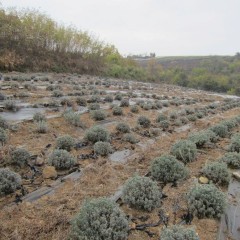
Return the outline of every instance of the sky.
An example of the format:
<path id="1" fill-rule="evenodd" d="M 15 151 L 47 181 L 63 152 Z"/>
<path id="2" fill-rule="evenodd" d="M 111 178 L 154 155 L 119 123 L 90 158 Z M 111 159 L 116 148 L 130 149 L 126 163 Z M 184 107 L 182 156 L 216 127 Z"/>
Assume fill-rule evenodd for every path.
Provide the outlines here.
<path id="1" fill-rule="evenodd" d="M 108 43 L 115 45 L 121 54 L 125 55 L 132 54 L 148 54 L 152 52 L 159 56 L 202 55 L 233 55 L 237 52 L 240 52 L 240 33 L 239 29 L 240 17 L 240 0 L 0 0 L 0 2 L 4 8 L 12 7 L 36 9 L 46 14 L 61 24 L 69 25 L 73 25 L 81 30 L 86 30 Z"/>

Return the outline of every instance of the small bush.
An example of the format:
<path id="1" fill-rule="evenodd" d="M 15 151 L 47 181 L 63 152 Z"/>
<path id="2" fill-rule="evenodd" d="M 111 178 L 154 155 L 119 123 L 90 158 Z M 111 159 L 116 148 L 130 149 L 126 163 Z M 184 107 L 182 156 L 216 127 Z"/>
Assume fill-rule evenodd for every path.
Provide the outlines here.
<path id="1" fill-rule="evenodd" d="M 160 239 L 163 240 L 196 240 L 200 240 L 199 236 L 198 235 L 195 231 L 195 230 L 191 228 L 187 228 L 180 225 L 173 225 L 173 226 L 162 229 L 164 230 L 161 232 Z"/>
<path id="2" fill-rule="evenodd" d="M 17 111 L 18 109 L 15 101 L 11 100 L 5 100 L 3 103 L 5 109 L 11 111 Z"/>
<path id="3" fill-rule="evenodd" d="M 129 125 L 123 122 L 119 123 L 118 123 L 116 127 L 116 129 L 118 132 L 125 133 L 129 133 L 130 132 L 130 128 Z"/>
<path id="4" fill-rule="evenodd" d="M 177 181 L 183 179 L 185 179 L 188 175 L 188 169 L 185 167 L 183 163 L 179 162 L 174 156 L 168 155 L 164 155 L 162 156 L 154 159 L 151 165 L 151 174 L 153 178 L 157 180 L 165 183 Z"/>
<path id="5" fill-rule="evenodd" d="M 123 141 L 128 142 L 132 144 L 134 144 L 138 142 L 138 141 L 133 134 L 129 133 L 128 133 L 124 135 L 122 139 Z"/>
<path id="6" fill-rule="evenodd" d="M 2 196 L 15 192 L 15 191 L 19 186 L 20 188 L 21 182 L 21 176 L 18 174 L 14 172 L 7 168 L 0 168 L 0 196 Z"/>
<path id="7" fill-rule="evenodd" d="M 8 139 L 6 131 L 4 129 L 0 127 L 0 141 L 2 144 L 2 146 L 5 142 L 6 144 L 7 139 Z"/>
<path id="8" fill-rule="evenodd" d="M 164 130 L 168 129 L 170 124 L 169 125 L 169 121 L 168 120 L 164 120 L 159 122 L 159 126 Z"/>
<path id="9" fill-rule="evenodd" d="M 169 113 L 169 117 L 172 121 L 173 120 L 177 119 L 178 115 L 176 111 L 173 111 Z"/>
<path id="10" fill-rule="evenodd" d="M 97 103 L 91 103 L 88 107 L 89 110 L 99 110 L 100 109 L 100 105 Z"/>
<path id="11" fill-rule="evenodd" d="M 33 120 L 38 122 L 39 121 L 46 121 L 46 118 L 44 114 L 40 112 L 36 112 L 33 117 Z"/>
<path id="12" fill-rule="evenodd" d="M 151 123 L 150 119 L 148 119 L 148 118 L 144 116 L 140 116 L 137 121 L 138 121 L 138 124 L 143 127 L 145 128 L 149 127 Z"/>
<path id="13" fill-rule="evenodd" d="M 188 139 L 194 143 L 195 143 L 198 148 L 200 148 L 204 146 L 205 144 L 210 143 L 214 138 L 215 140 L 214 135 L 216 138 L 216 136 L 213 131 L 207 130 L 203 130 L 195 133 L 190 134 L 189 138 Z"/>
<path id="14" fill-rule="evenodd" d="M 62 97 L 63 96 L 63 92 L 59 90 L 54 90 L 52 96 L 55 97 Z"/>
<path id="15" fill-rule="evenodd" d="M 76 102 L 79 106 L 83 106 L 86 107 L 87 105 L 87 100 L 83 97 L 78 97 L 76 98 Z"/>
<path id="16" fill-rule="evenodd" d="M 229 183 L 230 179 L 230 174 L 227 167 L 226 163 L 217 162 L 213 162 L 204 166 L 202 170 L 201 171 L 204 176 L 213 181 L 213 183 L 216 183 L 221 185 L 225 185 Z"/>
<path id="17" fill-rule="evenodd" d="M 48 126 L 46 122 L 44 121 L 39 121 L 35 124 L 37 124 L 37 129 L 36 129 L 38 133 L 46 133 L 48 130 Z"/>
<path id="18" fill-rule="evenodd" d="M 82 127 L 83 129 L 84 125 L 81 120 L 80 117 L 80 113 L 74 112 L 71 110 L 70 111 L 66 111 L 63 115 L 63 116 L 68 123 L 76 127 Z"/>
<path id="19" fill-rule="evenodd" d="M 133 105 L 132 107 L 131 105 L 130 111 L 133 113 L 138 113 L 139 111 L 139 109 L 137 105 Z"/>
<path id="20" fill-rule="evenodd" d="M 183 161 L 186 165 L 186 163 L 191 162 L 196 158 L 197 150 L 195 143 L 192 142 L 187 140 L 180 140 L 173 145 L 171 149 L 171 154 L 175 156 L 177 159 Z"/>
<path id="21" fill-rule="evenodd" d="M 168 119 L 167 116 L 166 116 L 163 114 L 159 114 L 156 119 L 157 124 L 158 123 L 162 121 L 166 121 Z"/>
<path id="22" fill-rule="evenodd" d="M 48 163 L 53 166 L 58 170 L 62 170 L 69 169 L 76 163 L 76 159 L 68 152 L 66 150 L 60 149 L 55 149 L 51 154 L 48 159 Z"/>
<path id="23" fill-rule="evenodd" d="M 100 142 L 96 142 L 94 145 L 94 150 L 95 154 L 103 156 L 107 156 L 110 152 L 111 154 L 112 149 L 110 144 L 109 142 L 105 142 L 99 141 Z"/>
<path id="24" fill-rule="evenodd" d="M 193 122 L 197 120 L 197 116 L 195 114 L 191 114 L 187 116 L 188 120 Z"/>
<path id="25" fill-rule="evenodd" d="M 226 203 L 226 197 L 224 193 L 219 190 L 214 185 L 210 184 L 204 184 L 202 185 L 198 184 L 192 188 L 188 193 L 187 197 L 188 201 L 188 205 L 191 212 L 199 218 L 220 218 L 225 209 Z"/>
<path id="26" fill-rule="evenodd" d="M 90 113 L 92 118 L 96 121 L 100 121 L 106 119 L 107 115 L 105 111 L 101 110 L 93 110 L 95 111 L 91 111 L 91 113 Z"/>
<path id="27" fill-rule="evenodd" d="M 218 124 L 214 126 L 209 129 L 214 132 L 216 135 L 222 138 L 226 137 L 228 134 L 228 127 L 222 124 Z"/>
<path id="28" fill-rule="evenodd" d="M 162 195 L 158 187 L 156 182 L 152 181 L 150 178 L 146 177 L 135 176 L 127 181 L 124 186 L 123 189 L 123 198 L 124 202 L 137 209 L 141 209 L 145 210 L 150 211 L 160 206 L 161 200 L 161 195 Z"/>
<path id="29" fill-rule="evenodd" d="M 109 137 L 109 132 L 104 128 L 99 126 L 95 126 L 86 131 L 85 135 L 85 139 L 90 142 L 93 143 L 95 143 L 99 141 L 105 142 L 109 141 L 110 135 Z"/>
<path id="30" fill-rule="evenodd" d="M 113 97 L 111 95 L 107 95 L 104 99 L 105 102 L 113 102 Z"/>
<path id="31" fill-rule="evenodd" d="M 70 151 L 73 146 L 74 146 L 75 142 L 75 141 L 72 137 L 68 135 L 65 135 L 57 138 L 56 148 L 60 149 L 64 149 L 65 150 Z"/>
<path id="32" fill-rule="evenodd" d="M 1 115 L 0 117 L 0 128 L 5 129 L 7 129 L 9 126 L 8 122 L 7 124 L 7 120 L 5 120 Z"/>
<path id="33" fill-rule="evenodd" d="M 240 134 L 234 134 L 232 138 L 231 139 L 231 144 L 229 145 L 229 149 L 227 149 L 231 152 L 236 152 L 240 153 Z"/>
<path id="34" fill-rule="evenodd" d="M 226 153 L 220 160 L 220 162 L 225 162 L 229 167 L 239 169 L 240 167 L 240 153 L 234 152 L 228 152 L 230 153 Z"/>
<path id="35" fill-rule="evenodd" d="M 101 101 L 101 98 L 99 96 L 95 95 L 91 96 L 91 98 L 89 100 L 90 103 L 96 103 Z"/>
<path id="36" fill-rule="evenodd" d="M 121 107 L 117 106 L 113 107 L 112 111 L 113 115 L 117 115 L 115 116 L 119 115 L 122 115 L 123 113 L 123 111 Z"/>
<path id="37" fill-rule="evenodd" d="M 128 231 L 129 229 L 128 222 L 124 213 L 122 212 L 117 204 L 109 199 L 105 198 L 100 198 L 89 201 L 85 201 L 79 213 L 75 218 L 72 223 L 72 227 L 70 237 L 70 239 L 74 239 L 97 240 L 127 240 L 128 236 Z"/>
<path id="38" fill-rule="evenodd" d="M 127 99 L 122 99 L 120 105 L 120 107 L 128 107 L 129 105 L 129 100 Z"/>
<path id="39" fill-rule="evenodd" d="M 234 119 L 230 119 L 232 120 L 228 120 L 222 121 L 222 124 L 226 126 L 228 129 L 228 131 L 230 131 L 235 127 L 237 126 L 237 121 Z"/>
<path id="40" fill-rule="evenodd" d="M 11 152 L 10 153 L 11 159 L 13 163 L 21 167 L 23 167 L 27 164 L 29 159 L 30 159 L 30 154 L 27 150 L 22 148 L 17 148 L 19 149 L 16 149 Z"/>
<path id="41" fill-rule="evenodd" d="M 116 93 L 115 100 L 121 101 L 122 99 L 122 94 L 118 93 L 117 95 Z"/>

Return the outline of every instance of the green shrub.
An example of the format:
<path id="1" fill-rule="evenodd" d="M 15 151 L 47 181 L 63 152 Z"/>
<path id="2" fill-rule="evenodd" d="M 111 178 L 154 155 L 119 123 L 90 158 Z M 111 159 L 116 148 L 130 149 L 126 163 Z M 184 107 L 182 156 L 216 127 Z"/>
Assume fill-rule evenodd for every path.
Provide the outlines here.
<path id="1" fill-rule="evenodd" d="M 191 114 L 187 116 L 188 120 L 193 122 L 194 121 L 198 120 L 197 119 L 197 116 L 195 114 Z"/>
<path id="2" fill-rule="evenodd" d="M 184 164 L 178 161 L 174 156 L 168 155 L 164 155 L 162 156 L 154 159 L 151 165 L 151 173 L 152 177 L 158 181 L 164 182 L 165 183 L 177 181 L 183 179 L 185 179 L 188 175 L 188 170 L 184 165 Z"/>
<path id="3" fill-rule="evenodd" d="M 139 109 L 137 105 L 133 105 L 132 107 L 131 105 L 130 111 L 133 113 L 138 113 L 139 111 Z"/>
<path id="4" fill-rule="evenodd" d="M 116 129 L 118 132 L 125 133 L 129 133 L 130 132 L 130 128 L 129 125 L 123 122 L 119 123 L 118 123 L 116 127 Z"/>
<path id="5" fill-rule="evenodd" d="M 68 123 L 76 127 L 82 127 L 83 129 L 84 125 L 81 120 L 80 117 L 80 113 L 74 112 L 71 110 L 70 111 L 66 111 L 63 115 L 63 116 Z"/>
<path id="6" fill-rule="evenodd" d="M 227 164 L 222 162 L 213 162 L 206 165 L 205 165 L 201 171 L 204 176 L 213 181 L 213 183 L 216 183 L 221 185 L 225 185 L 229 183 L 230 179 L 230 174 L 227 167 Z"/>
<path id="7" fill-rule="evenodd" d="M 240 167 L 240 153 L 234 152 L 228 152 L 230 153 L 226 153 L 219 161 L 221 162 L 225 162 L 229 167 L 239 169 Z"/>
<path id="8" fill-rule="evenodd" d="M 165 115 L 161 113 L 157 116 L 156 121 L 158 124 L 159 122 L 168 120 L 167 116 L 165 116 Z"/>
<path id="9" fill-rule="evenodd" d="M 237 126 L 237 121 L 234 119 L 230 119 L 232 120 L 226 120 L 221 122 L 221 124 L 225 125 L 228 129 L 228 131 L 230 131 L 235 127 Z"/>
<path id="10" fill-rule="evenodd" d="M 240 134 L 238 133 L 239 134 L 234 134 L 232 138 L 231 139 L 231 145 L 230 143 L 229 148 L 228 150 L 232 152 L 236 152 L 240 153 Z"/>
<path id="11" fill-rule="evenodd" d="M 187 140 L 180 140 L 174 144 L 171 149 L 171 154 L 175 156 L 177 159 L 183 161 L 186 165 L 186 163 L 191 162 L 196 158 L 197 150 L 195 143 L 192 142 Z"/>
<path id="12" fill-rule="evenodd" d="M 134 144 L 138 142 L 138 141 L 133 134 L 129 133 L 128 133 L 124 135 L 122 139 L 123 141 L 128 142 L 132 144 Z"/>
<path id="13" fill-rule="evenodd" d="M 117 106 L 115 106 L 115 108 L 114 106 L 112 110 L 113 114 L 114 115 L 122 115 L 123 113 L 123 111 L 121 107 Z"/>
<path id="14" fill-rule="evenodd" d="M 94 240 L 127 240 L 128 236 L 128 231 L 129 229 L 128 222 L 124 213 L 120 209 L 118 205 L 114 202 L 106 198 L 99 198 L 89 201 L 85 201 L 80 211 L 73 221 L 71 230 L 70 239 L 77 240 L 75 239 Z"/>
<path id="15" fill-rule="evenodd" d="M 109 132 L 104 128 L 99 126 L 95 126 L 86 131 L 85 135 L 85 139 L 90 142 L 93 143 L 97 143 L 95 142 L 101 141 L 105 142 L 110 140 L 109 137 L 110 139 Z"/>
<path id="16" fill-rule="evenodd" d="M 123 94 L 120 93 L 116 94 L 115 99 L 116 100 L 121 101 L 122 99 L 122 95 Z"/>
<path id="17" fill-rule="evenodd" d="M 208 133 L 208 130 L 201 130 L 203 131 L 198 131 L 200 132 L 190 134 L 190 137 L 189 135 L 188 140 L 196 144 L 197 147 L 200 148 L 204 146 L 205 144 L 210 143 L 210 137 Z"/>
<path id="18" fill-rule="evenodd" d="M 159 122 L 159 126 L 164 130 L 168 129 L 170 124 L 169 125 L 169 121 L 167 120 L 163 120 Z"/>
<path id="19" fill-rule="evenodd" d="M 127 99 L 122 99 L 120 105 L 120 107 L 128 107 L 129 105 L 129 100 Z"/>
<path id="20" fill-rule="evenodd" d="M 149 131 L 150 136 L 155 137 L 159 136 L 161 132 L 161 129 L 157 128 L 150 128 Z"/>
<path id="21" fill-rule="evenodd" d="M 15 192 L 15 191 L 19 186 L 20 188 L 21 182 L 21 176 L 18 174 L 14 172 L 7 168 L 0 168 L 0 196 L 2 196 Z"/>
<path id="22" fill-rule="evenodd" d="M 145 128 L 148 128 L 149 127 L 151 123 L 150 119 L 148 119 L 148 118 L 144 116 L 142 116 L 138 117 L 138 121 L 137 119 L 139 125 Z"/>
<path id="23" fill-rule="evenodd" d="M 172 121 L 173 120 L 177 119 L 178 115 L 176 111 L 173 111 L 169 113 L 169 117 Z"/>
<path id="24" fill-rule="evenodd" d="M 104 99 L 105 102 L 113 102 L 113 97 L 111 95 L 107 95 Z"/>
<path id="25" fill-rule="evenodd" d="M 37 132 L 40 133 L 46 133 L 48 130 L 48 126 L 46 122 L 44 121 L 39 121 L 35 124 L 37 124 Z"/>
<path id="26" fill-rule="evenodd" d="M 92 95 L 90 99 L 89 100 L 90 103 L 96 103 L 101 101 L 100 97 L 96 95 Z"/>
<path id="27" fill-rule="evenodd" d="M 3 103 L 5 109 L 11 111 L 17 111 L 18 109 L 15 101 L 11 100 L 5 100 Z"/>
<path id="28" fill-rule="evenodd" d="M 100 109 L 100 105 L 97 103 L 93 103 L 89 105 L 88 108 L 90 110 L 99 110 Z"/>
<path id="29" fill-rule="evenodd" d="M 228 127 L 222 124 L 218 124 L 214 126 L 209 129 L 214 132 L 216 135 L 222 138 L 226 137 L 228 134 Z"/>
<path id="30" fill-rule="evenodd" d="M 156 182 L 152 181 L 150 178 L 146 177 L 135 176 L 127 181 L 124 186 L 123 189 L 123 201 L 132 207 L 145 210 L 150 211 L 160 206 L 161 200 L 161 192 L 158 187 Z"/>
<path id="31" fill-rule="evenodd" d="M 109 142 L 105 142 L 99 141 L 100 142 L 96 142 L 94 145 L 94 150 L 95 154 L 103 156 L 107 156 L 110 152 L 111 154 L 112 149 L 110 144 Z"/>
<path id="32" fill-rule="evenodd" d="M 27 164 L 29 159 L 30 159 L 30 154 L 27 150 L 22 148 L 17 148 L 19 149 L 16 149 L 10 152 L 10 156 L 13 163 L 21 167 L 23 167 Z"/>
<path id="33" fill-rule="evenodd" d="M 188 201 L 189 210 L 195 215 L 199 218 L 220 218 L 225 209 L 226 203 L 226 195 L 213 185 L 211 184 L 204 184 L 202 185 L 198 184 L 192 188 L 188 193 L 187 197 Z"/>
<path id="34" fill-rule="evenodd" d="M 100 121 L 106 119 L 107 115 L 105 111 L 101 110 L 92 110 L 94 111 L 90 111 L 92 112 L 90 113 L 92 118 L 96 121 Z"/>
<path id="35" fill-rule="evenodd" d="M 0 127 L 0 141 L 2 144 L 2 146 L 5 142 L 6 144 L 7 139 L 8 139 L 6 131 L 4 129 Z"/>
<path id="36" fill-rule="evenodd" d="M 40 112 L 36 112 L 33 117 L 33 120 L 38 122 L 39 121 L 46 121 L 46 118 L 44 114 Z"/>
<path id="37" fill-rule="evenodd" d="M 87 100 L 83 97 L 78 97 L 76 98 L 76 102 L 79 106 L 83 106 L 86 107 L 87 105 Z"/>
<path id="38" fill-rule="evenodd" d="M 56 148 L 60 149 L 64 149 L 65 150 L 70 151 L 73 146 L 74 146 L 75 142 L 75 141 L 72 137 L 68 135 L 63 135 L 65 136 L 58 137 L 57 140 L 56 144 Z"/>
<path id="39" fill-rule="evenodd" d="M 6 118 L 5 120 L 1 115 L 0 117 L 0 128 L 5 129 L 7 129 L 9 127 L 9 123 L 8 125 Z"/>
<path id="40" fill-rule="evenodd" d="M 52 96 L 55 97 L 62 97 L 63 96 L 63 92 L 59 90 L 54 90 Z"/>
<path id="41" fill-rule="evenodd" d="M 187 228 L 180 225 L 173 225 L 173 226 L 165 228 L 161 231 L 160 239 L 163 240 L 200 240 L 199 236 L 198 235 L 195 231 L 195 230 L 191 228 Z"/>
<path id="42" fill-rule="evenodd" d="M 68 152 L 66 150 L 60 149 L 55 149 L 51 154 L 48 159 L 48 163 L 53 166 L 58 170 L 62 170 L 69 169 L 76 163 L 76 159 Z"/>

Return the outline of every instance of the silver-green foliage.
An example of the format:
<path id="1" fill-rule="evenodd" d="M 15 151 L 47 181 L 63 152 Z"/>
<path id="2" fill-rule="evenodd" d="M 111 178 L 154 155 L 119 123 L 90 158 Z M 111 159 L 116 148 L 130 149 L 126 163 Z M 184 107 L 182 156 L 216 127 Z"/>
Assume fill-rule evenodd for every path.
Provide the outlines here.
<path id="1" fill-rule="evenodd" d="M 210 128 L 211 132 L 212 131 L 218 136 L 223 138 L 227 136 L 229 132 L 228 131 L 228 127 L 226 125 L 219 123 L 221 124 L 218 124 Z"/>
<path id="2" fill-rule="evenodd" d="M 72 222 L 72 227 L 70 237 L 70 239 L 75 240 L 127 240 L 129 227 L 128 226 L 128 222 L 124 213 L 122 212 L 117 204 L 109 199 L 105 198 L 97 198 L 99 199 L 94 199 L 90 201 L 85 201 L 79 213 Z"/>
<path id="3" fill-rule="evenodd" d="M 193 228 L 187 228 L 180 225 L 173 225 L 173 226 L 165 228 L 161 231 L 160 239 L 163 240 L 200 240 L 199 236 L 197 234 Z"/>
<path id="4" fill-rule="evenodd" d="M 117 106 L 116 106 L 114 107 L 113 107 L 112 111 L 113 115 L 117 115 L 116 116 L 124 114 L 123 113 L 123 111 L 121 107 Z"/>
<path id="5" fill-rule="evenodd" d="M 56 143 L 56 148 L 60 149 L 64 149 L 65 150 L 70 151 L 73 146 L 74 146 L 75 142 L 75 140 L 69 135 L 63 135 L 65 136 L 58 137 Z"/>
<path id="6" fill-rule="evenodd" d="M 44 114 L 40 112 L 36 112 L 33 117 L 33 120 L 38 122 L 41 121 L 46 121 L 46 118 Z"/>
<path id="7" fill-rule="evenodd" d="M 104 120 L 107 116 L 106 112 L 102 110 L 94 110 L 90 112 L 91 116 L 94 120 L 99 121 Z"/>
<path id="8" fill-rule="evenodd" d="M 109 133 L 105 128 L 99 126 L 95 126 L 86 131 L 85 135 L 85 139 L 90 142 L 93 143 L 95 143 L 99 141 L 103 141 L 104 142 L 109 141 L 110 138 Z"/>
<path id="9" fill-rule="evenodd" d="M 197 152 L 196 144 L 188 140 L 180 140 L 174 144 L 171 149 L 171 154 L 175 156 L 178 160 L 180 160 L 186 164 L 186 163 L 191 162 L 194 160 L 195 160 Z"/>
<path id="10" fill-rule="evenodd" d="M 137 120 L 139 125 L 145 128 L 149 127 L 151 123 L 150 119 L 144 116 L 139 116 L 138 120 Z"/>
<path id="11" fill-rule="evenodd" d="M 240 167 L 240 153 L 234 152 L 228 152 L 230 153 L 226 153 L 220 160 L 220 162 L 225 162 L 229 167 L 239 169 Z"/>
<path id="12" fill-rule="evenodd" d="M 22 148 L 17 148 L 19 149 L 16 149 L 11 152 L 10 153 L 11 159 L 13 163 L 21 167 L 24 167 L 27 163 L 30 158 L 30 154 L 27 150 Z"/>
<path id="13" fill-rule="evenodd" d="M 206 176 L 209 179 L 213 181 L 213 182 L 221 185 L 225 185 L 229 183 L 230 179 L 230 172 L 228 171 L 227 164 L 223 162 L 211 162 L 213 163 L 206 164 L 201 171 L 205 177 Z"/>
<path id="14" fill-rule="evenodd" d="M 220 218 L 225 209 L 226 203 L 226 198 L 225 194 L 218 189 L 218 188 L 211 184 L 204 184 L 202 185 L 198 184 L 192 188 L 188 193 L 187 197 L 188 201 L 188 205 L 191 212 L 199 218 Z"/>
<path id="15" fill-rule="evenodd" d="M 46 122 L 47 121 L 38 121 L 36 124 L 37 128 L 37 132 L 40 133 L 46 133 L 48 130 L 48 126 Z"/>
<path id="16" fill-rule="evenodd" d="M 185 179 L 188 175 L 188 170 L 184 165 L 183 163 L 177 160 L 174 156 L 168 155 L 164 155 L 162 156 L 154 159 L 151 165 L 151 174 L 153 178 L 164 183 L 176 181 L 181 179 Z"/>
<path id="17" fill-rule="evenodd" d="M 0 196 L 6 195 L 14 192 L 21 184 L 21 176 L 18 174 L 14 172 L 7 168 L 0 168 Z"/>
<path id="18" fill-rule="evenodd" d="M 80 117 L 80 113 L 76 113 L 71 110 L 70 111 L 66 111 L 63 115 L 63 116 L 68 123 L 74 126 L 79 127 L 83 127 L 83 123 L 81 121 Z"/>
<path id="19" fill-rule="evenodd" d="M 189 138 L 188 138 L 191 142 L 195 143 L 198 148 L 200 148 L 204 146 L 206 144 L 211 142 L 215 142 L 217 138 L 216 134 L 213 131 L 209 130 L 204 130 L 194 133 L 190 134 Z"/>
<path id="20" fill-rule="evenodd" d="M 123 122 L 121 122 L 117 124 L 116 129 L 118 132 L 125 133 L 129 133 L 130 132 L 130 128 L 129 125 Z"/>
<path id="21" fill-rule="evenodd" d="M 7 140 L 8 139 L 6 131 L 2 128 L 0 126 L 0 141 L 3 145 Z"/>
<path id="22" fill-rule="evenodd" d="M 68 152 L 66 150 L 60 149 L 55 149 L 51 154 L 48 159 L 48 163 L 53 166 L 57 169 L 60 170 L 69 169 L 76 163 L 76 159 Z"/>
<path id="23" fill-rule="evenodd" d="M 132 144 L 134 144 L 140 141 L 134 137 L 136 136 L 134 136 L 134 135 L 130 133 L 126 133 L 126 135 L 125 133 L 122 139 L 123 141 L 128 142 Z"/>
<path id="24" fill-rule="evenodd" d="M 125 98 L 126 99 L 122 99 L 120 105 L 120 107 L 128 107 L 129 105 L 129 100 Z"/>
<path id="25" fill-rule="evenodd" d="M 94 151 L 97 155 L 106 156 L 112 151 L 112 150 L 111 146 L 109 142 L 105 142 L 99 141 L 100 142 L 96 142 L 94 145 Z"/>
<path id="26" fill-rule="evenodd" d="M 158 187 L 156 182 L 152 181 L 150 178 L 146 177 L 135 176 L 127 181 L 124 186 L 123 189 L 123 198 L 124 202 L 134 208 L 139 209 L 150 211 L 160 206 L 162 194 Z"/>
<path id="27" fill-rule="evenodd" d="M 231 139 L 231 144 L 229 146 L 229 151 L 233 152 L 237 152 L 240 153 L 240 134 L 238 133 L 239 134 L 234 134 L 232 138 Z"/>

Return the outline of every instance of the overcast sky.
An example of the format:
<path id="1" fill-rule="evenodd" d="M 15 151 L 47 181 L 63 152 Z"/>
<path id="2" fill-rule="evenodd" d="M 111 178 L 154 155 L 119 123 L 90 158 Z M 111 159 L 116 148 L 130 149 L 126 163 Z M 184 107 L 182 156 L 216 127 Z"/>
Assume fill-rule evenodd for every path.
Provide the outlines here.
<path id="1" fill-rule="evenodd" d="M 106 42 L 114 44 L 119 50 L 121 54 L 138 54 L 154 52 L 159 56 L 182 55 L 232 55 L 240 51 L 240 33 L 239 29 L 240 19 L 240 0 L 0 0 L 3 7 L 33 8 L 45 13 L 58 22 L 68 25 L 72 24 L 78 28 L 83 30 L 87 30 Z"/>

